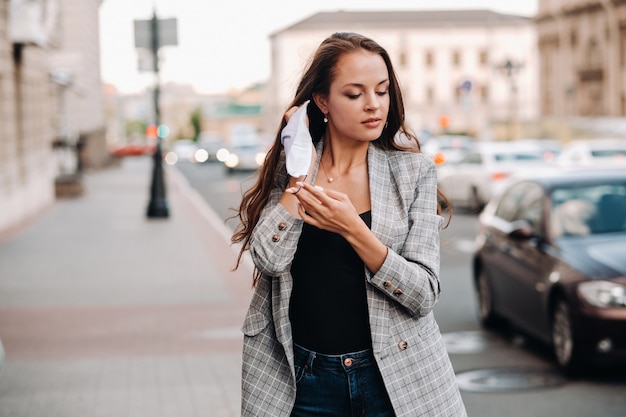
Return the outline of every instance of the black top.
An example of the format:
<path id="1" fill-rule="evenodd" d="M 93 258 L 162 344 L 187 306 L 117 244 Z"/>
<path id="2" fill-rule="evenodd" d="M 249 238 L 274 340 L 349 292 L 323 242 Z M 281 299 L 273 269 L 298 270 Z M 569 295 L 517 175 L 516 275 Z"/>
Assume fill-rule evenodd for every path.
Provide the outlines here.
<path id="1" fill-rule="evenodd" d="M 293 338 L 295 343 L 310 350 L 325 354 L 342 354 L 371 348 L 371 338 L 365 285 L 364 264 L 349 243 L 338 234 L 322 230 L 305 223 L 300 238 L 291 269 L 293 280 L 293 289 L 290 302 L 290 319 L 292 324 Z M 371 228 L 371 210 L 360 215 L 364 222 Z"/>

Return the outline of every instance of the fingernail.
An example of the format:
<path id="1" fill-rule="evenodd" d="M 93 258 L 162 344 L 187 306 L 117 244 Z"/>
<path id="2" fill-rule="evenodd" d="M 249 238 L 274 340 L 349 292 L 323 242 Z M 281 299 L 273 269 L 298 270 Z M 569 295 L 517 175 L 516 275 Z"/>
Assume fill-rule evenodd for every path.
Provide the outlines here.
<path id="1" fill-rule="evenodd" d="M 303 187 L 304 185 L 304 183 L 299 181 L 295 183 L 297 184 L 296 185 L 300 186 L 298 187 Z"/>
<path id="2" fill-rule="evenodd" d="M 320 186 L 316 185 L 315 184 L 315 189 L 320 191 L 324 191 L 324 188 Z"/>
<path id="3" fill-rule="evenodd" d="M 289 193 L 293 193 L 292 194 L 296 192 L 297 189 L 294 187 L 289 187 L 291 188 L 287 188 L 285 191 Z"/>

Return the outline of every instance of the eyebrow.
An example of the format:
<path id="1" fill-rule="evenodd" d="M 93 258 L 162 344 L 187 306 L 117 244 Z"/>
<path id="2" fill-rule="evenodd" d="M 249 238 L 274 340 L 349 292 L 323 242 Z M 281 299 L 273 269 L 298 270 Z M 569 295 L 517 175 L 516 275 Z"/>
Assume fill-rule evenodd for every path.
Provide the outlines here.
<path id="1" fill-rule="evenodd" d="M 362 84 L 358 83 L 348 83 L 344 85 L 342 86 L 344 87 L 348 87 L 350 86 L 362 88 L 366 87 Z M 375 86 L 379 86 L 384 83 L 389 82 L 389 79 L 386 79 L 381 81 Z"/>

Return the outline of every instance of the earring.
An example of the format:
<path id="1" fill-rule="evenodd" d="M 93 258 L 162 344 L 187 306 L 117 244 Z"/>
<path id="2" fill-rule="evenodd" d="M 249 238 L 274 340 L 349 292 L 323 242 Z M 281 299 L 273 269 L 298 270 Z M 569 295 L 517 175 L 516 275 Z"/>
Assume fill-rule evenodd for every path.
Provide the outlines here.
<path id="1" fill-rule="evenodd" d="M 324 114 L 324 118 L 323 119 L 324 123 L 327 123 L 328 121 L 327 114 Z"/>

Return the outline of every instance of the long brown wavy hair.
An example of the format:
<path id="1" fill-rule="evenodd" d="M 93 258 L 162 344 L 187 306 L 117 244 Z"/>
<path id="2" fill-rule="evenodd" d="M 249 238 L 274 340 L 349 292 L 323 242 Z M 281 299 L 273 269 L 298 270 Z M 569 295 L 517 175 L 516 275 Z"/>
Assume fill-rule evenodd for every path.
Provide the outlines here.
<path id="1" fill-rule="evenodd" d="M 324 116 L 313 100 L 313 94 L 328 95 L 335 76 L 336 65 L 343 55 L 357 51 L 363 50 L 378 54 L 383 58 L 389 75 L 389 84 L 390 106 L 386 125 L 379 138 L 371 143 L 384 150 L 420 151 L 419 140 L 405 127 L 405 111 L 400 87 L 389 56 L 386 50 L 373 40 L 359 34 L 347 32 L 339 32 L 333 34 L 322 42 L 314 54 L 296 90 L 295 96 L 287 108 L 300 105 L 311 99 L 308 107 L 309 127 L 314 143 L 318 143 L 324 135 L 326 126 L 323 120 Z M 263 164 L 259 169 L 259 173 L 256 183 L 243 194 L 238 212 L 234 217 L 239 219 L 239 223 L 231 239 L 232 244 L 242 243 L 234 270 L 238 267 L 244 252 L 248 250 L 252 232 L 258 221 L 263 207 L 267 204 L 274 182 L 275 173 L 279 163 L 282 149 L 281 140 L 281 132 L 287 122 L 283 118 L 277 131 L 274 142 L 269 151 Z M 399 135 L 403 135 L 407 140 L 400 144 L 397 140 Z M 438 191 L 441 201 L 448 202 L 442 194 Z M 258 271 L 255 271 L 254 283 L 258 278 Z M 441 204 L 438 205 L 438 214 L 441 210 Z"/>

